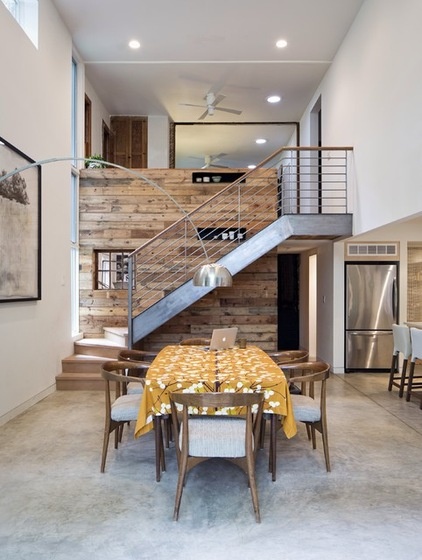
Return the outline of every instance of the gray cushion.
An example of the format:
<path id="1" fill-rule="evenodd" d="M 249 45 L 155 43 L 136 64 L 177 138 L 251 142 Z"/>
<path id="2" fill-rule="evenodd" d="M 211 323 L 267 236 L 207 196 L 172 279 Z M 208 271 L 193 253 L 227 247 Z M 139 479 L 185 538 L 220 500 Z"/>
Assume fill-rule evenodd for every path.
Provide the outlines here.
<path id="1" fill-rule="evenodd" d="M 125 395 L 120 397 L 112 404 L 111 411 L 111 418 L 116 421 L 127 421 L 136 420 L 138 416 L 140 405 L 141 399 L 141 395 L 137 394 L 130 395 Z"/>
<path id="2" fill-rule="evenodd" d="M 294 416 L 296 421 L 308 422 L 312 422 L 319 421 L 321 417 L 319 402 L 315 400 L 308 396 L 298 395 L 291 395 L 291 400 L 293 407 Z"/>
<path id="3" fill-rule="evenodd" d="M 142 394 L 144 388 L 142 383 L 134 382 L 129 382 L 127 385 L 127 394 Z"/>
<path id="4" fill-rule="evenodd" d="M 245 450 L 245 430 L 246 420 L 241 418 L 220 416 L 201 416 L 189 419 L 189 455 L 199 457 L 244 457 L 246 453 Z M 182 445 L 182 436 L 180 439 L 180 445 Z M 182 425 L 181 427 L 181 437 L 182 435 Z"/>

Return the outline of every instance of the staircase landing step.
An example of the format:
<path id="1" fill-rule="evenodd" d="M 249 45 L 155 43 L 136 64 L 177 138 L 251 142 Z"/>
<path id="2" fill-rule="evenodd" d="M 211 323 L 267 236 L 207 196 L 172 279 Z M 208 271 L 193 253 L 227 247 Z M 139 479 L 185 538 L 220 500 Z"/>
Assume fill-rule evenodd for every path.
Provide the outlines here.
<path id="1" fill-rule="evenodd" d="M 56 390 L 104 390 L 104 381 L 99 373 L 82 373 L 68 372 L 66 373 L 61 373 L 56 376 Z"/>
<path id="2" fill-rule="evenodd" d="M 117 359 L 120 351 L 128 347 L 107 338 L 86 338 L 75 342 L 74 345 L 75 354 L 78 354 L 88 356 L 99 356 L 113 359 Z"/>

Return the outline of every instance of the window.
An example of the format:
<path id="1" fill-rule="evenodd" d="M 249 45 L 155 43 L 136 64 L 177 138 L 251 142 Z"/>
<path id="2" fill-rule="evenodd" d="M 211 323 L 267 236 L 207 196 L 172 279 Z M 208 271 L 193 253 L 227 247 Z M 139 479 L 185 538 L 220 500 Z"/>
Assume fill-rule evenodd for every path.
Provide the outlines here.
<path id="1" fill-rule="evenodd" d="M 38 0 L 1 0 L 6 7 L 36 47 L 38 47 Z"/>
<path id="2" fill-rule="evenodd" d="M 71 219 L 70 242 L 71 276 L 71 324 L 72 336 L 79 334 L 79 177 L 74 160 L 71 171 Z M 71 113 L 72 157 L 77 157 L 77 112 L 78 107 L 77 100 L 77 88 L 78 84 L 77 77 L 78 68 L 76 60 L 72 59 L 71 74 L 71 83 L 72 89 L 71 94 L 72 98 Z"/>
<path id="3" fill-rule="evenodd" d="M 95 260 L 95 284 L 94 289 L 102 290 L 103 289 L 127 289 L 129 280 L 128 263 L 129 253 L 121 250 L 115 250 L 111 251 L 103 250 L 94 250 Z"/>

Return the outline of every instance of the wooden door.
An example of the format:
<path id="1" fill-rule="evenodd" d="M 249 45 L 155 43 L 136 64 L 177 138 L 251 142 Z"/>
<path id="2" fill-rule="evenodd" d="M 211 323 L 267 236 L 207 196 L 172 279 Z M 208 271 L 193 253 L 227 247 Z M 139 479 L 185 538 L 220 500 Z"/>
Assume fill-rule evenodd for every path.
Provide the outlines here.
<path id="1" fill-rule="evenodd" d="M 129 168 L 147 168 L 147 117 L 111 117 L 111 125 L 114 135 L 114 163 Z"/>

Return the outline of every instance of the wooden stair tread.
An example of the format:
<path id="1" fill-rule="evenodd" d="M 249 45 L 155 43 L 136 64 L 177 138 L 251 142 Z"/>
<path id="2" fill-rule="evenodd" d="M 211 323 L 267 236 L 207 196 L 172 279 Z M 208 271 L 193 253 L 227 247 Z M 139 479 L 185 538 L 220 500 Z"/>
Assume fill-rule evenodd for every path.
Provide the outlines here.
<path id="1" fill-rule="evenodd" d="M 104 382 L 100 373 L 91 372 L 87 373 L 64 372 L 56 375 L 56 386 L 57 390 L 104 390 Z"/>

